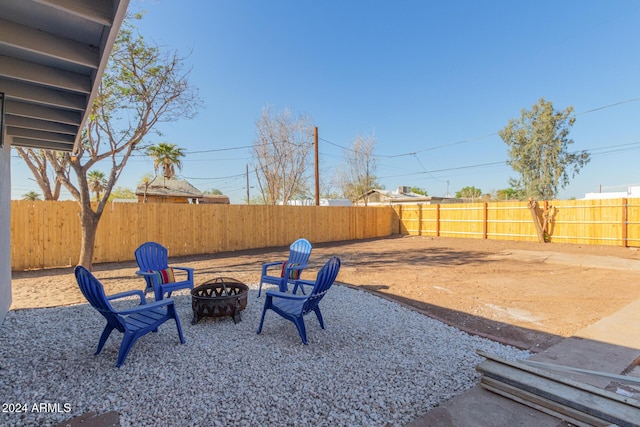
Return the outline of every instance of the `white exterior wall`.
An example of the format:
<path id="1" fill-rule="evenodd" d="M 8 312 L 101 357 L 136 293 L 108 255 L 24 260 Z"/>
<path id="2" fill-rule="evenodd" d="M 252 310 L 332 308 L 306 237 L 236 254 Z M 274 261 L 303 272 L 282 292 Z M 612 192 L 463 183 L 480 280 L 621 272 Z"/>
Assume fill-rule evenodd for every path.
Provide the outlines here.
<path id="1" fill-rule="evenodd" d="M 609 192 L 597 193 L 594 192 L 590 193 L 586 193 L 584 199 L 587 200 L 597 200 L 606 199 L 623 198 L 628 197 L 628 193 L 626 192 Z"/>
<path id="2" fill-rule="evenodd" d="M 10 306 L 12 301 L 11 278 L 11 251 L 10 228 L 11 202 L 10 145 L 7 137 L 5 140 L 4 146 L 0 148 L 0 325 L 1 325 Z"/>
<path id="3" fill-rule="evenodd" d="M 627 192 L 603 192 L 597 193 L 593 192 L 585 194 L 585 200 L 603 199 L 626 198 L 636 198 L 640 197 L 640 186 L 629 186 Z"/>

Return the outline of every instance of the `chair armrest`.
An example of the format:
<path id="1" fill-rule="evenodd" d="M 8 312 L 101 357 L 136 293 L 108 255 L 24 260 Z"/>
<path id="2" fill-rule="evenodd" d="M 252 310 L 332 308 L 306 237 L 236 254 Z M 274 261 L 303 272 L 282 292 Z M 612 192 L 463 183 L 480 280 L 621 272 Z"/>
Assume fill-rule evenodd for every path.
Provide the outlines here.
<path id="1" fill-rule="evenodd" d="M 140 290 L 132 290 L 130 291 L 126 291 L 108 296 L 107 295 L 107 300 L 111 301 L 117 299 L 130 296 L 136 295 L 140 296 L 141 304 L 146 304 L 146 299 L 143 292 Z"/>
<path id="2" fill-rule="evenodd" d="M 146 311 L 150 309 L 161 307 L 174 304 L 174 299 L 170 298 L 165 299 L 146 304 L 140 305 L 134 308 L 129 309 L 116 312 L 119 314 L 125 315 L 126 314 L 131 314 L 143 311 Z"/>
<path id="3" fill-rule="evenodd" d="M 309 280 L 299 279 L 295 281 L 295 285 L 296 284 L 307 286 L 315 286 L 316 282 L 312 280 Z"/>
<path id="4" fill-rule="evenodd" d="M 294 283 L 295 280 L 299 280 L 302 270 L 306 268 L 308 264 L 302 264 L 298 265 L 288 265 L 285 269 L 283 277 L 283 281 L 280 287 L 280 291 L 288 291 L 288 283 Z M 298 271 L 297 275 L 298 279 L 291 278 L 293 271 Z M 293 293 L 295 294 L 296 287 L 295 285 Z"/>
<path id="5" fill-rule="evenodd" d="M 179 266 L 172 267 L 170 266 L 172 269 L 186 272 L 189 280 L 193 278 L 194 268 L 186 267 L 177 267 Z M 154 278 L 156 277 L 156 273 L 145 271 L 140 270 L 135 272 L 135 274 L 140 275 L 144 277 Z"/>
<path id="6" fill-rule="evenodd" d="M 189 281 L 193 281 L 194 269 L 195 268 L 176 266 L 169 266 L 175 270 L 178 270 L 183 271 L 187 273 L 187 280 Z"/>
<path id="7" fill-rule="evenodd" d="M 308 264 L 300 264 L 298 265 L 297 265 L 286 267 L 286 270 L 302 270 L 308 267 Z"/>
<path id="8" fill-rule="evenodd" d="M 309 296 L 305 295 L 296 295 L 284 292 L 270 290 L 266 292 L 267 297 L 273 297 L 286 299 L 293 300 L 305 300 L 309 298 Z"/>
<path id="9" fill-rule="evenodd" d="M 277 265 L 282 266 L 282 264 L 285 262 L 281 261 L 277 261 L 279 262 L 275 262 L 263 263 L 262 266 L 262 276 L 268 275 L 267 274 L 267 269 L 271 267 L 273 267 Z"/>
<path id="10" fill-rule="evenodd" d="M 278 261 L 276 262 L 263 263 L 262 266 L 264 267 L 271 267 L 277 265 L 282 265 L 283 263 L 283 261 Z"/>
<path id="11" fill-rule="evenodd" d="M 308 264 L 300 264 L 298 265 L 288 265 L 285 269 L 285 273 L 283 277 L 289 278 L 291 276 L 291 272 L 294 271 L 299 271 L 298 278 L 301 273 L 303 269 L 307 268 Z M 294 280 L 292 279 L 288 279 L 288 281 Z M 297 280 L 299 279 L 294 279 Z"/>
<path id="12" fill-rule="evenodd" d="M 140 271 L 136 271 L 135 275 L 136 274 L 144 276 L 152 277 L 155 276 L 155 273 L 148 272 L 146 271 L 138 270 Z"/>

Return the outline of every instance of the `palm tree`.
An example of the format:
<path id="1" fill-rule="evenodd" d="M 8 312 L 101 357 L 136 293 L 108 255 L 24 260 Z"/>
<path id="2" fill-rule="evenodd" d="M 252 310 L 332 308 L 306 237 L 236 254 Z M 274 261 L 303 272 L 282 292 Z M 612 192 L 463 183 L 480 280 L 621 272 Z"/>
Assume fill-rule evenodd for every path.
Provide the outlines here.
<path id="1" fill-rule="evenodd" d="M 172 178 L 175 174 L 175 170 L 176 166 L 181 171 L 182 165 L 180 158 L 184 156 L 183 148 L 178 148 L 176 144 L 160 143 L 158 145 L 150 146 L 147 150 L 147 155 L 148 155 L 154 158 L 154 168 L 157 173 L 159 167 L 162 166 L 163 172 L 163 176 L 168 179 Z"/>
<path id="2" fill-rule="evenodd" d="M 40 194 L 34 191 L 30 191 L 27 193 L 23 194 L 23 200 L 33 201 L 40 200 L 41 200 L 41 198 Z"/>
<path id="3" fill-rule="evenodd" d="M 100 199 L 100 192 L 103 191 L 107 183 L 105 175 L 102 171 L 96 170 L 91 170 L 87 175 L 88 178 L 87 183 L 89 187 L 90 191 L 96 192 L 96 200 L 99 201 Z"/>

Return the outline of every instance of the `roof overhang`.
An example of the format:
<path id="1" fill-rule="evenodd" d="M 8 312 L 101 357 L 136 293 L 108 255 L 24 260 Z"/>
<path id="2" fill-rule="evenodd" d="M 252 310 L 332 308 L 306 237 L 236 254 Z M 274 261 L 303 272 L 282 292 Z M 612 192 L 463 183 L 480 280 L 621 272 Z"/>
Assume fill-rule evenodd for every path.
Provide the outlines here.
<path id="1" fill-rule="evenodd" d="M 117 34 L 126 15 L 129 0 L 0 0 L 0 92 L 5 94 L 5 121 L 6 135 L 13 146 L 49 149 L 61 151 L 71 151 L 78 142 L 88 116 Z"/>

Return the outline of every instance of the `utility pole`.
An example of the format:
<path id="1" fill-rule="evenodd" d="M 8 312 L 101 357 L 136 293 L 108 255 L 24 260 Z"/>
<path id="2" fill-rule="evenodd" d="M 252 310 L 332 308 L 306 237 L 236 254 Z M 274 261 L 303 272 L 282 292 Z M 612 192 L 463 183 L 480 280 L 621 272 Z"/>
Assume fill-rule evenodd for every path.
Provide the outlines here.
<path id="1" fill-rule="evenodd" d="M 249 175 L 248 164 L 246 164 L 246 189 L 247 195 L 246 193 L 247 205 L 251 204 L 250 203 L 249 184 Z"/>
<path id="2" fill-rule="evenodd" d="M 318 129 L 317 125 L 314 129 L 314 154 L 315 154 L 314 158 L 315 180 L 315 205 L 318 206 L 320 205 L 320 201 L 319 178 L 319 161 L 318 138 Z"/>

